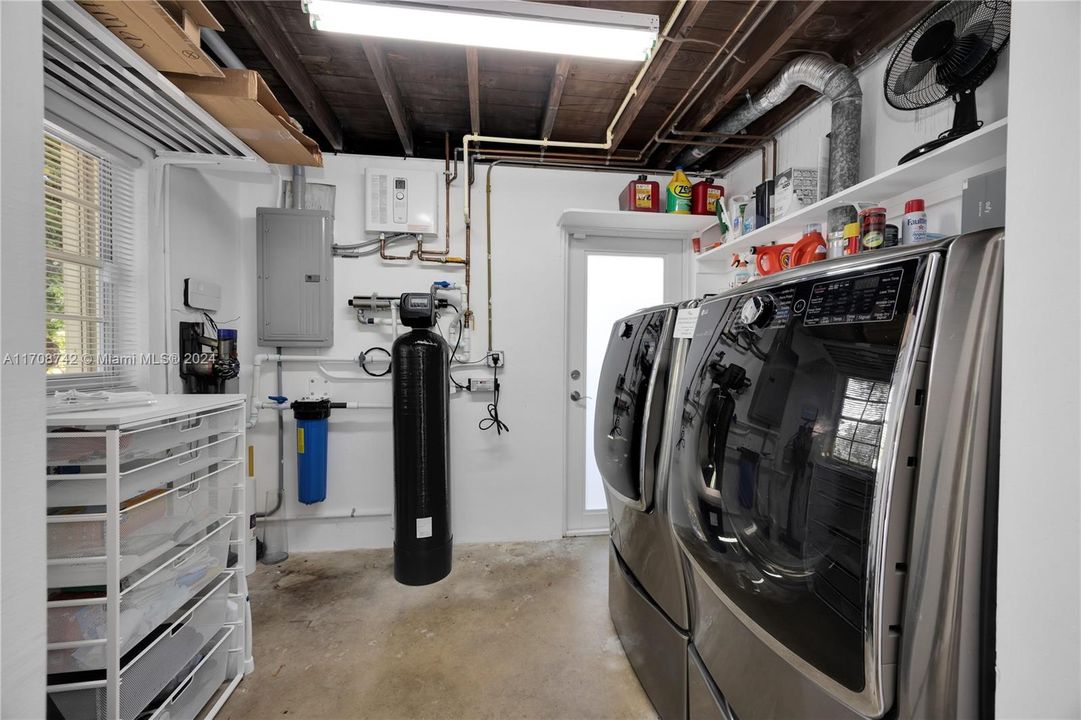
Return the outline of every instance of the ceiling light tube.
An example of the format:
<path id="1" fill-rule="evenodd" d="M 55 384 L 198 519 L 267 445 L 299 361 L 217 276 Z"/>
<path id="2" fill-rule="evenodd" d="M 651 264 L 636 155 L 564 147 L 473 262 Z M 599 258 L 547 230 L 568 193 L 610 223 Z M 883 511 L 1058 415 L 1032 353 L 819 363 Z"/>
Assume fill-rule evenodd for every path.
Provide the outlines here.
<path id="1" fill-rule="evenodd" d="M 308 0 L 304 4 L 313 28 L 318 30 L 384 38 L 641 62 L 648 57 L 657 39 L 659 23 L 657 16 L 642 14 L 553 5 L 519 0 L 493 0 L 447 4 L 401 0 L 394 2 L 370 2 L 346 0 Z"/>

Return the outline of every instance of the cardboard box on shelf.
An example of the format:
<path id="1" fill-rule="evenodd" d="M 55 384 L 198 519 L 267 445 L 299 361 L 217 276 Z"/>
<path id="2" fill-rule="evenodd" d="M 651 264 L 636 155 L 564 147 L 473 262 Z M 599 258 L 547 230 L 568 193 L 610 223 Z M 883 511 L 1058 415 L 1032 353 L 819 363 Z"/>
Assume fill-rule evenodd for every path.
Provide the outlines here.
<path id="1" fill-rule="evenodd" d="M 819 200 L 819 171 L 815 168 L 790 168 L 776 175 L 775 184 L 774 209 L 774 219 L 780 219 L 816 202 Z"/>
<path id="2" fill-rule="evenodd" d="M 160 72 L 222 78 L 222 72 L 214 62 L 202 52 L 199 41 L 199 31 L 202 26 L 221 31 L 222 27 L 200 0 L 167 0 L 163 3 L 150 0 L 78 0 L 79 5 Z"/>
<path id="3" fill-rule="evenodd" d="M 169 76 L 175 84 L 205 110 L 247 144 L 267 162 L 322 167 L 322 157 L 318 144 L 295 126 L 257 71 L 225 68 L 221 79 L 180 76 Z"/>

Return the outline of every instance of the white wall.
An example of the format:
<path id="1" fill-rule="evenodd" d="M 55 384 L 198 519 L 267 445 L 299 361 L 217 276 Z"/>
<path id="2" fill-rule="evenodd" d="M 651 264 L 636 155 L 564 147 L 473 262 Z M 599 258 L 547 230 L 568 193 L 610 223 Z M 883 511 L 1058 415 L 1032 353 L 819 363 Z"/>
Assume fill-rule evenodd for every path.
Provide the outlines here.
<path id="1" fill-rule="evenodd" d="M 45 679 L 45 596 L 46 592 L 45 485 L 42 472 L 45 464 L 44 369 L 41 364 L 0 364 L 0 540 L 0 715 L 6 718 L 30 718 L 44 715 Z M 0 3 L 0 144 L 2 151 L 0 234 L 0 354 L 39 353 L 45 350 L 43 290 L 44 264 L 42 165 L 43 88 L 41 18 L 40 3 Z"/>
<path id="2" fill-rule="evenodd" d="M 1081 255 L 1075 211 L 1081 192 L 1081 53 L 1077 39 L 1081 29 L 1081 6 L 1076 2 L 1020 2 L 1013 5 L 1012 49 L 1007 189 L 1007 226 L 1018 230 L 1007 241 L 1004 287 L 1001 501 L 999 545 L 998 666 L 997 717 L 1002 718 L 1075 718 L 1081 715 L 1081 465 L 1078 440 L 1081 435 L 1081 383 L 1077 372 L 1081 348 Z M 1042 212 L 1043 208 L 1065 208 L 1068 212 Z M 1044 261 L 1034 261 L 1035 242 Z"/>
<path id="3" fill-rule="evenodd" d="M 453 529 L 458 542 L 551 539 L 563 534 L 563 368 L 565 251 L 556 222 L 565 208 L 615 209 L 619 192 L 630 175 L 496 166 L 492 176 L 494 348 L 507 353 L 507 368 L 502 374 L 500 413 L 512 430 L 503 436 L 477 429 L 491 396 L 458 394 L 451 399 Z M 239 330 L 243 371 L 240 389 L 247 391 L 252 354 L 274 350 L 255 347 L 255 208 L 277 204 L 279 176 L 174 168 L 169 171 L 170 334 L 182 318 L 182 279 L 196 273 L 227 285 L 223 310 L 216 316 Z M 393 479 L 388 410 L 335 411 L 331 423 L 328 501 L 308 507 L 296 502 L 295 435 L 291 413 L 285 414 L 286 504 L 288 543 L 292 551 L 390 546 Z M 352 357 L 373 346 L 391 347 L 390 328 L 360 327 L 346 301 L 351 295 L 426 290 L 434 280 L 464 281 L 464 270 L 457 266 L 392 263 L 368 257 L 335 259 L 335 346 L 314 352 Z M 443 171 L 442 161 L 327 155 L 325 169 L 308 169 L 308 182 L 336 185 L 335 241 L 343 244 L 363 239 L 363 179 L 366 166 Z M 473 357 L 481 358 L 487 346 L 484 185 L 486 167 L 480 165 L 473 195 Z M 255 447 L 256 508 L 262 510 L 276 487 L 277 440 L 275 410 L 264 410 L 248 441 Z M 327 365 L 327 370 L 351 379 L 329 385 L 334 400 L 390 401 L 389 381 L 372 381 L 347 366 Z M 325 379 L 313 365 L 286 364 L 283 393 L 294 400 L 307 392 L 309 379 Z M 461 176 L 451 192 L 452 255 L 464 255 Z M 259 397 L 275 394 L 274 366 L 267 364 L 261 373 Z M 280 524 L 267 523 L 270 541 L 280 538 Z M 460 379 L 489 371 L 456 371 Z M 306 349 L 285 349 L 286 354 L 312 354 Z M 312 519 L 355 514 L 353 518 Z"/>
<path id="4" fill-rule="evenodd" d="M 954 104 L 948 100 L 918 111 L 902 111 L 888 106 L 883 93 L 883 77 L 893 48 L 889 48 L 857 72 L 863 94 L 861 136 L 860 180 L 864 180 L 895 166 L 900 157 L 913 148 L 936 137 L 952 125 Z M 818 167 L 819 141 L 830 131 L 831 105 L 828 100 L 820 99 L 778 132 L 777 171 L 793 167 Z M 979 118 L 986 124 L 1005 117 L 1007 113 L 1010 55 L 1008 50 L 1000 56 L 996 72 L 976 91 Z M 934 192 L 935 202 L 928 205 L 930 231 L 951 234 L 959 230 L 959 207 L 960 185 L 957 181 L 954 191 Z M 754 153 L 730 168 L 725 175 L 726 194 L 750 194 L 761 180 L 761 154 Z M 904 208 L 891 208 L 891 216 L 900 214 Z M 866 198 L 870 201 L 886 201 L 890 198 Z"/>

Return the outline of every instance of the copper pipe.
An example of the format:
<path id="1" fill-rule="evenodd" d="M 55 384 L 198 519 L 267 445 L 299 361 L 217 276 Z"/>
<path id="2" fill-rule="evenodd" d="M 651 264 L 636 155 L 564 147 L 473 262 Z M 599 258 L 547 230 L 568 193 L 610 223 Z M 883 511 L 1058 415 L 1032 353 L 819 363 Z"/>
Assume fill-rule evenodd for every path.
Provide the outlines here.
<path id="1" fill-rule="evenodd" d="M 492 288 L 492 233 L 491 210 L 491 175 L 494 164 L 490 164 L 486 172 L 486 225 L 487 247 L 487 319 L 488 353 L 493 352 L 493 311 Z"/>
<path id="2" fill-rule="evenodd" d="M 471 303 L 471 218 L 466 218 L 464 231 L 465 245 L 465 272 L 466 300 L 463 319 L 464 328 L 473 329 L 475 324 Z M 472 192 L 473 177 L 469 167 L 465 167 L 463 194 Z M 458 177 L 457 158 L 455 158 L 453 177 Z"/>
<path id="3" fill-rule="evenodd" d="M 626 156 L 580 153 L 562 153 L 539 150 L 492 149 L 494 150 L 483 150 L 484 154 L 489 154 L 496 153 L 511 156 L 535 157 L 546 158 L 569 159 L 594 159 L 604 161 L 630 161 L 634 158 L 630 156 Z"/>
<path id="4" fill-rule="evenodd" d="M 386 254 L 386 241 L 385 237 L 380 237 L 380 258 L 384 260 L 403 260 L 407 261 L 412 260 L 415 256 L 417 251 L 415 250 L 411 251 L 408 256 L 394 256 Z"/>

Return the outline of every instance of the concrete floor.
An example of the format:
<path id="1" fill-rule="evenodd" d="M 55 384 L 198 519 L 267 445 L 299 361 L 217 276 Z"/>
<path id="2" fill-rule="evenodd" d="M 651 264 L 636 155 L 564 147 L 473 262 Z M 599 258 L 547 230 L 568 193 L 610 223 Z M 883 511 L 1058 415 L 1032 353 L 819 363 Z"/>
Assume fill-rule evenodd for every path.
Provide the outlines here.
<path id="1" fill-rule="evenodd" d="M 454 569 L 448 578 L 430 587 L 405 587 L 394 582 L 390 549 L 295 555 L 275 567 L 262 566 L 250 577 L 256 669 L 239 686 L 218 717 L 235 719 L 283 717 L 306 718 L 550 718 L 564 720 L 584 718 L 655 718 L 655 713 L 628 663 L 610 621 L 607 606 L 607 537 L 590 537 L 538 543 L 464 545 L 455 548 Z"/>

